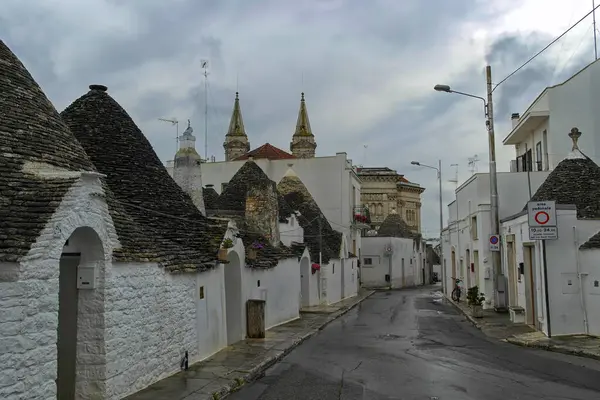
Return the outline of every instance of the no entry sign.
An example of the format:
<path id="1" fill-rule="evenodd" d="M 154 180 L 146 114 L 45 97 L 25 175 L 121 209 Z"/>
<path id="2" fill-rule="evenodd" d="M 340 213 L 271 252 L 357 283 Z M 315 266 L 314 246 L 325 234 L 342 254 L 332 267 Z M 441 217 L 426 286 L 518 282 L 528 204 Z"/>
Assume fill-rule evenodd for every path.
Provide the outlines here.
<path id="1" fill-rule="evenodd" d="M 528 212 L 529 236 L 529 240 L 553 240 L 558 238 L 556 211 L 555 201 L 539 201 L 537 202 L 528 202 L 527 208 Z"/>

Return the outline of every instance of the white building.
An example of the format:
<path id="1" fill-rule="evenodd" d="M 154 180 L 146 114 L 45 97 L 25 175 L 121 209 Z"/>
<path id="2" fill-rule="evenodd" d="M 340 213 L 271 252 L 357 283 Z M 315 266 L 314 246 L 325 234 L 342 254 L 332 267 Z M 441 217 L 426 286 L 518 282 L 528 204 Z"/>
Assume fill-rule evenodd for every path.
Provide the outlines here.
<path id="1" fill-rule="evenodd" d="M 343 151 L 333 156 L 315 157 L 316 142 L 309 120 L 303 92 L 300 104 L 297 122 L 290 146 L 291 154 L 267 143 L 249 152 L 250 142 L 244 125 L 239 97 L 236 93 L 231 119 L 223 146 L 225 151 L 225 161 L 217 162 L 208 162 L 200 164 L 180 159 L 182 155 L 194 152 L 194 141 L 187 137 L 181 136 L 180 147 L 174 161 L 167 162 L 167 170 L 185 190 L 193 195 L 198 186 L 189 182 L 201 182 L 206 186 L 212 186 L 217 193 L 221 193 L 229 181 L 245 162 L 250 159 L 257 163 L 272 181 L 279 182 L 291 166 L 309 191 L 328 221 L 338 230 L 344 234 L 349 245 L 349 252 L 359 255 L 360 251 L 361 229 L 369 227 L 355 218 L 356 214 L 365 215 L 367 211 L 361 205 L 361 182 L 351 161 Z M 178 171 L 175 164 L 180 165 L 185 172 Z"/>
<path id="2" fill-rule="evenodd" d="M 525 210 L 502 220 L 501 232 L 504 244 L 504 269 L 507 273 L 511 308 L 521 310 L 519 314 L 511 313 L 514 320 L 525 322 L 537 328 L 549 336 L 576 334 L 600 335 L 600 302 L 597 297 L 600 292 L 600 275 L 598 271 L 599 254 L 597 234 L 600 229 L 600 167 L 578 150 L 577 142 L 579 133 L 575 129 L 569 134 L 573 141 L 573 151 L 556 166 L 532 197 L 531 201 L 555 201 L 557 205 L 558 240 L 529 240 L 528 217 Z"/>
<path id="3" fill-rule="evenodd" d="M 522 114 L 513 114 L 513 130 L 504 138 L 503 145 L 515 145 L 516 157 L 511 166 L 511 171 L 543 171 L 552 170 L 563 159 L 567 156 L 570 145 L 570 140 L 565 134 L 575 125 L 582 131 L 589 134 L 583 136 L 580 143 L 582 149 L 586 149 L 586 155 L 597 163 L 600 156 L 600 136 L 591 133 L 600 131 L 600 115 L 596 109 L 600 95 L 600 63 L 596 61 L 590 64 L 579 72 L 561 84 L 546 88 Z"/>
<path id="4" fill-rule="evenodd" d="M 442 276 L 445 292 L 449 296 L 454 286 L 453 278 L 460 278 L 463 282 L 463 289 L 477 285 L 486 298 L 484 306 L 492 307 L 494 290 L 492 282 L 492 256 L 489 244 L 489 238 L 491 234 L 489 173 L 476 173 L 455 190 L 456 200 L 448 205 L 448 226 L 443 232 L 442 255 Z M 534 193 L 548 175 L 548 172 L 499 172 L 497 177 L 499 198 L 499 214 L 501 219 L 515 214 L 521 211 L 530 197 L 530 193 Z"/>
<path id="5" fill-rule="evenodd" d="M 423 278 L 427 275 L 425 271 L 430 269 L 426 267 L 425 244 L 419 235 L 415 235 L 411 229 L 396 211 L 392 210 L 380 226 L 377 236 L 367 236 L 363 238 L 361 273 L 361 283 L 363 287 L 372 288 L 390 288 L 395 289 L 423 284 Z"/>

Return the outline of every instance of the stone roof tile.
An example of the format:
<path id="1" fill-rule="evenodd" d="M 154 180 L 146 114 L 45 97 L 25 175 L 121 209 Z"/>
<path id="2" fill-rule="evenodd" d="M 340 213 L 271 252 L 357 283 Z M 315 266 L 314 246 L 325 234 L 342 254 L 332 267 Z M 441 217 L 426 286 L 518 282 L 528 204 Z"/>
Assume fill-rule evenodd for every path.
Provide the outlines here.
<path id="1" fill-rule="evenodd" d="M 278 184 L 278 188 L 285 200 L 292 209 L 299 212 L 298 221 L 304 231 L 304 241 L 308 246 L 312 262 L 319 262 L 319 251 L 322 249 L 321 259 L 325 265 L 332 259 L 339 259 L 342 242 L 342 234 L 333 229 L 310 193 L 304 184 L 300 179 L 292 170 L 288 171 Z M 322 238 L 322 244 L 319 243 L 319 234 Z"/>
<path id="2" fill-rule="evenodd" d="M 29 252 L 31 246 L 36 240 L 69 189 L 78 178 L 77 174 L 68 171 L 94 171 L 94 167 L 82 148 L 62 120 L 54 107 L 22 63 L 0 39 L 0 222 L 0 262 L 17 262 Z M 53 171 L 53 177 L 42 177 L 35 172 L 42 170 Z"/>
<path id="3" fill-rule="evenodd" d="M 209 220 L 203 216 L 186 193 L 172 179 L 144 135 L 124 109 L 107 93 L 105 86 L 91 84 L 90 91 L 79 98 L 60 114 L 92 160 L 98 171 L 106 175 L 107 201 L 122 248 L 115 250 L 113 255 L 116 261 L 157 262 L 171 272 L 209 269 L 216 265 L 217 252 L 226 230 L 225 224 Z"/>
<path id="4" fill-rule="evenodd" d="M 414 239 L 415 235 L 410 228 L 398 213 L 392 211 L 386 218 L 380 226 L 379 230 L 377 232 L 377 236 L 382 237 L 393 237 Z"/>
<path id="5" fill-rule="evenodd" d="M 247 194 L 252 190 L 271 187 L 278 199 L 278 216 L 279 222 L 287 222 L 287 218 L 291 215 L 291 210 L 277 190 L 275 183 L 271 181 L 261 168 L 254 161 L 247 161 L 231 179 L 219 197 L 217 210 L 212 210 L 215 215 L 233 218 L 240 230 L 240 234 L 247 251 L 254 242 L 259 242 L 263 247 L 258 253 L 258 257 L 254 260 L 246 260 L 247 266 L 257 268 L 268 268 L 275 267 L 281 259 L 293 257 L 292 251 L 281 243 L 276 247 L 272 246 L 269 240 L 254 227 L 250 226 L 245 219 Z"/>

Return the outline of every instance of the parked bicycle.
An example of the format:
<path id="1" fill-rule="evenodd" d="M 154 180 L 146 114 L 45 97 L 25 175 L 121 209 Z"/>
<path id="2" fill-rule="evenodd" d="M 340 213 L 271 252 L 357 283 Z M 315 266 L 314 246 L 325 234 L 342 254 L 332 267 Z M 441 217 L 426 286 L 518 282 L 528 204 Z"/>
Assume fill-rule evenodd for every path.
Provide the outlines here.
<path id="1" fill-rule="evenodd" d="M 462 290 L 459 284 L 463 281 L 461 279 L 453 277 L 455 285 L 453 291 L 452 289 L 451 296 L 452 300 L 456 302 L 460 302 L 460 298 L 462 294 Z"/>

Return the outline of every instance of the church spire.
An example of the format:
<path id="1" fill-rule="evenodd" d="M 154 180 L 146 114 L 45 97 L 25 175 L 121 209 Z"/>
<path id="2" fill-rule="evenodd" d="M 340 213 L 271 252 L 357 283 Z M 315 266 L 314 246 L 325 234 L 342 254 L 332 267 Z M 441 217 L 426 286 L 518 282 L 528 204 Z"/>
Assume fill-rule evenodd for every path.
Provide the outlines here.
<path id="1" fill-rule="evenodd" d="M 223 146 L 225 150 L 225 160 L 228 161 L 232 160 L 244 154 L 250 150 L 250 146 L 248 138 L 245 131 L 239 99 L 239 92 L 236 93 L 233 110 L 227 134 Z"/>
<path id="2" fill-rule="evenodd" d="M 315 150 L 317 146 L 315 142 L 309 120 L 308 113 L 304 96 L 304 91 L 301 95 L 300 107 L 295 131 L 290 145 L 290 149 L 293 155 L 299 158 L 311 158 L 315 156 Z"/>

